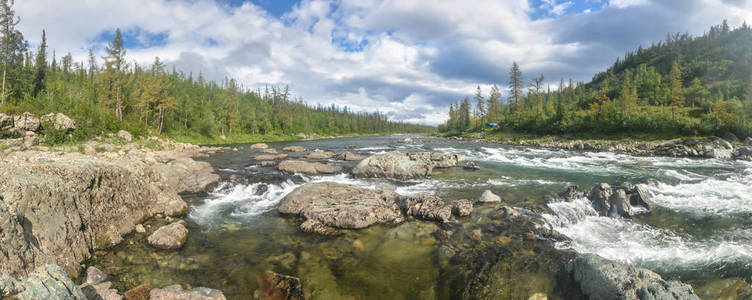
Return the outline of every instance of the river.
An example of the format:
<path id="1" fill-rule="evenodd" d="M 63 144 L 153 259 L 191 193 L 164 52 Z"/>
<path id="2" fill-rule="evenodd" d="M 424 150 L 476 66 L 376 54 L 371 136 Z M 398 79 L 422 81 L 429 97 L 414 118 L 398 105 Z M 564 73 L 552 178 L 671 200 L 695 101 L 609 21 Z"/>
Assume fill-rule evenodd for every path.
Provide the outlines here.
<path id="1" fill-rule="evenodd" d="M 481 247 L 504 247 L 504 239 L 513 234 L 495 231 L 484 224 L 495 209 L 492 205 L 477 205 L 472 216 L 457 220 L 454 226 L 414 220 L 391 226 L 375 226 L 334 237 L 323 237 L 301 232 L 296 217 L 280 215 L 275 208 L 287 193 L 307 182 L 332 181 L 365 187 L 393 189 L 401 194 L 430 193 L 449 201 L 478 198 L 484 190 L 492 190 L 511 206 L 545 206 L 544 195 L 562 192 L 573 183 L 587 189 L 603 181 L 613 185 L 656 180 L 648 186 L 657 207 L 632 219 L 600 217 L 585 200 L 551 204 L 543 215 L 544 225 L 567 238 L 554 241 L 542 241 L 556 253 L 591 253 L 656 271 L 664 277 L 690 283 L 701 296 L 720 296 L 732 289 L 748 289 L 752 278 L 752 163 L 720 160 L 656 157 L 639 157 L 610 153 L 596 153 L 541 149 L 443 139 L 421 138 L 412 144 L 398 143 L 405 136 L 384 136 L 269 143 L 270 147 L 279 149 L 292 145 L 315 149 L 373 154 L 391 150 L 452 152 L 461 154 L 481 167 L 477 172 L 459 168 L 437 169 L 431 179 L 406 182 L 380 179 L 355 179 L 346 173 L 329 176 L 289 175 L 253 164 L 254 151 L 242 144 L 238 152 L 228 151 L 205 158 L 223 178 L 219 186 L 208 195 L 188 198 L 190 209 L 186 218 L 190 232 L 187 242 L 180 251 L 156 251 L 144 245 L 144 237 L 134 234 L 114 249 L 98 253 L 91 263 L 114 275 L 115 286 L 125 290 L 146 281 L 155 287 L 178 283 L 222 289 L 230 299 L 250 299 L 257 286 L 256 277 L 267 270 L 300 277 L 314 299 L 441 299 L 461 296 L 457 290 L 446 287 L 454 281 L 453 274 L 465 261 L 444 253 L 450 250 L 457 253 L 477 253 Z M 526 263 L 522 277 L 503 293 L 511 299 L 525 298 L 535 292 L 548 293 L 550 299 L 556 299 L 554 273 Z M 519 249 L 533 249 L 530 258 L 519 258 L 542 264 L 563 259 L 522 241 Z M 459 238 L 440 238 L 463 230 L 469 233 L 482 228 L 483 236 L 473 243 L 472 233 Z M 356 162 L 331 161 L 351 168 Z"/>

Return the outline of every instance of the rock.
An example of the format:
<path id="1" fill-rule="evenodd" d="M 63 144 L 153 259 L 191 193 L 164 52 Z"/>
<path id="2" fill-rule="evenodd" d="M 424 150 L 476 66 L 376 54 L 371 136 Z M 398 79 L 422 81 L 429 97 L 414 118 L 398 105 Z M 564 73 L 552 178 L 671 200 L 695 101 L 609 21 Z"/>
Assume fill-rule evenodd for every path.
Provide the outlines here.
<path id="1" fill-rule="evenodd" d="M 348 161 L 357 161 L 362 160 L 366 157 L 365 156 L 353 153 L 353 152 L 346 151 L 337 155 L 337 159 L 339 160 Z"/>
<path id="2" fill-rule="evenodd" d="M 587 196 L 585 194 L 582 190 L 581 192 L 579 185 L 570 185 L 566 191 L 557 195 L 550 195 L 546 197 L 546 203 L 565 202 L 570 202 Z"/>
<path id="3" fill-rule="evenodd" d="M 277 168 L 278 170 L 293 173 L 300 173 L 310 175 L 329 174 L 333 174 L 342 171 L 342 167 L 332 165 L 328 165 L 321 163 L 308 162 L 296 160 L 287 160 L 278 164 Z"/>
<path id="4" fill-rule="evenodd" d="M 331 182 L 319 182 L 317 183 L 309 183 L 295 189 L 282 200 L 278 209 L 280 213 L 289 214 L 297 214 L 313 221 L 305 223 L 309 230 L 319 223 L 328 227 L 355 229 L 363 228 L 378 223 L 400 223 L 405 220 L 396 202 L 401 198 L 394 191 L 386 190 L 375 190 Z"/>
<path id="5" fill-rule="evenodd" d="M 276 300 L 280 299 L 285 300 L 304 300 L 305 298 L 301 280 L 295 277 L 283 275 L 271 271 L 267 271 L 257 278 L 257 282 L 259 287 L 255 294 L 260 300 Z"/>
<path id="6" fill-rule="evenodd" d="M 20 130 L 25 131 L 39 132 L 41 125 L 40 119 L 28 112 L 24 112 L 24 113 L 20 115 L 16 115 L 14 118 L 14 127 Z"/>
<path id="7" fill-rule="evenodd" d="M 261 155 L 257 156 L 254 158 L 255 160 L 264 161 L 283 160 L 288 158 L 288 155 L 286 154 L 264 154 L 266 155 Z"/>
<path id="8" fill-rule="evenodd" d="M 127 142 L 131 142 L 133 139 L 132 134 L 127 131 L 123 130 L 119 130 L 116 135 L 121 139 Z"/>
<path id="9" fill-rule="evenodd" d="M 473 209 L 473 205 L 471 201 L 466 199 L 461 199 L 461 200 L 454 201 L 452 210 L 455 215 L 460 216 L 467 216 L 471 214 Z"/>
<path id="10" fill-rule="evenodd" d="M 0 276 L 0 298 L 27 299 L 78 299 L 83 300 L 87 299 L 82 290 L 69 278 L 61 267 L 51 264 L 47 264 L 37 268 L 22 280 L 12 280 L 6 275 Z"/>
<path id="11" fill-rule="evenodd" d="M 299 146 L 289 146 L 282 148 L 283 151 L 290 152 L 306 152 L 307 150 L 306 148 Z"/>
<path id="12" fill-rule="evenodd" d="M 149 284 L 148 283 L 144 283 L 129 290 L 125 292 L 124 297 L 125 295 L 125 299 L 130 300 L 149 300 L 151 288 Z"/>
<path id="13" fill-rule="evenodd" d="M 263 149 L 258 152 L 269 154 L 276 154 L 279 152 L 276 149 L 272 148 L 266 148 L 268 149 Z"/>
<path id="14" fill-rule="evenodd" d="M 188 231 L 185 226 L 183 221 L 178 221 L 168 225 L 162 226 L 150 235 L 147 239 L 147 241 L 151 246 L 162 249 L 178 249 L 183 245 L 187 237 Z"/>
<path id="15" fill-rule="evenodd" d="M 297 136 L 296 137 L 303 139 L 307 138 L 307 135 L 303 133 L 299 133 L 295 135 Z"/>
<path id="16" fill-rule="evenodd" d="M 394 151 L 383 154 L 378 154 L 370 156 L 362 160 L 352 171 L 356 177 L 382 177 L 400 179 L 404 180 L 411 179 L 425 178 L 430 176 L 434 167 L 454 167 L 461 158 L 455 154 L 446 154 L 426 152 L 408 153 Z"/>
<path id="17" fill-rule="evenodd" d="M 480 170 L 480 166 L 476 163 L 472 161 L 466 161 L 462 166 L 462 168 L 467 170 L 471 170 L 475 171 L 476 170 Z"/>
<path id="18" fill-rule="evenodd" d="M 91 266 L 87 268 L 86 273 L 86 279 L 85 283 L 88 284 L 93 285 L 101 283 L 107 281 L 108 277 L 105 273 L 95 267 Z"/>
<path id="19" fill-rule="evenodd" d="M 630 201 L 631 205 L 637 205 L 642 206 L 649 210 L 652 208 L 652 195 L 645 185 L 646 184 L 638 184 L 633 187 L 632 193 L 630 197 Z"/>
<path id="20" fill-rule="evenodd" d="M 331 227 L 325 225 L 320 222 L 313 219 L 309 219 L 300 224 L 300 229 L 304 232 L 311 233 L 315 233 L 320 235 L 329 236 L 333 236 L 339 234 L 337 230 Z"/>
<path id="21" fill-rule="evenodd" d="M 602 216 L 608 216 L 611 209 L 611 204 L 609 203 L 609 199 L 613 195 L 613 191 L 609 184 L 605 183 L 601 183 L 593 188 L 589 194 L 589 199 L 591 202 L 594 209 Z"/>
<path id="22" fill-rule="evenodd" d="M 261 161 L 260 165 L 263 167 L 271 167 L 279 165 L 277 161 Z"/>
<path id="23" fill-rule="evenodd" d="M 216 186 L 220 179 L 219 175 L 213 173 L 214 169 L 209 163 L 197 161 L 187 157 L 173 160 L 165 164 L 154 164 L 151 168 L 156 180 L 162 183 L 162 187 L 167 190 L 173 190 L 179 193 L 197 193 L 204 192 Z"/>
<path id="24" fill-rule="evenodd" d="M 732 143 L 739 142 L 739 138 L 737 136 L 730 132 L 728 132 L 723 135 L 723 139 L 724 139 L 727 141 Z"/>
<path id="25" fill-rule="evenodd" d="M 500 197 L 489 190 L 485 190 L 479 199 L 479 202 L 486 203 L 497 202 L 501 202 L 501 198 Z"/>
<path id="26" fill-rule="evenodd" d="M 739 160 L 743 160 L 752 161 L 752 146 L 743 146 L 739 147 L 736 147 L 733 154 L 733 158 Z"/>
<path id="27" fill-rule="evenodd" d="M 12 115 L 8 115 L 3 113 L 0 113 L 0 130 L 6 130 L 10 129 L 14 127 L 14 119 Z"/>
<path id="28" fill-rule="evenodd" d="M 752 146 L 752 137 L 747 137 L 746 139 L 745 137 L 744 144 L 746 146 Z"/>
<path id="29" fill-rule="evenodd" d="M 269 146 L 267 144 L 263 143 L 255 143 L 257 144 L 252 144 L 249 148 L 253 150 L 260 149 L 267 149 Z"/>
<path id="30" fill-rule="evenodd" d="M 428 220 L 433 220 L 445 222 L 449 220 L 452 214 L 452 210 L 453 206 L 445 204 L 441 198 L 424 193 L 410 197 L 406 197 L 400 202 L 407 215 L 409 215 Z"/>
<path id="31" fill-rule="evenodd" d="M 312 152 L 305 156 L 306 159 L 320 160 L 329 159 L 335 156 L 335 153 L 330 151 L 325 151 L 315 150 L 317 151 Z"/>
<path id="32" fill-rule="evenodd" d="M 568 263 L 566 267 L 563 280 L 572 282 L 575 286 L 579 286 L 581 294 L 590 299 L 698 299 L 691 286 L 677 281 L 665 281 L 657 274 L 649 270 L 635 267 L 605 259 L 594 254 L 586 254 L 578 256 Z"/>
<path id="33" fill-rule="evenodd" d="M 532 295 L 527 299 L 530 300 L 546 300 L 548 299 L 546 294 L 544 293 L 536 293 Z"/>
<path id="34" fill-rule="evenodd" d="M 60 113 L 55 114 L 51 113 L 41 117 L 41 121 L 48 124 L 51 124 L 55 130 L 64 130 L 68 131 L 76 129 L 75 123 L 72 119 L 65 115 Z"/>
<path id="35" fill-rule="evenodd" d="M 628 197 L 624 188 L 617 188 L 609 200 L 609 204 L 611 205 L 611 209 L 609 213 L 612 216 L 621 216 L 630 217 L 634 215 L 630 201 Z"/>
<path id="36" fill-rule="evenodd" d="M 106 300 L 120 300 L 123 298 L 116 289 L 111 288 L 112 284 L 111 282 L 103 282 L 98 284 L 89 284 L 87 283 L 80 286 L 81 289 L 87 299 Z"/>
<path id="37" fill-rule="evenodd" d="M 197 287 L 189 290 L 185 290 L 179 285 L 173 285 L 158 289 L 152 289 L 150 292 L 150 299 L 153 300 L 224 300 L 226 299 L 224 295 L 221 291 L 204 287 Z"/>
<path id="38" fill-rule="evenodd" d="M 139 233 L 145 233 L 146 231 L 146 230 L 142 224 L 137 224 L 135 228 L 135 231 Z"/>

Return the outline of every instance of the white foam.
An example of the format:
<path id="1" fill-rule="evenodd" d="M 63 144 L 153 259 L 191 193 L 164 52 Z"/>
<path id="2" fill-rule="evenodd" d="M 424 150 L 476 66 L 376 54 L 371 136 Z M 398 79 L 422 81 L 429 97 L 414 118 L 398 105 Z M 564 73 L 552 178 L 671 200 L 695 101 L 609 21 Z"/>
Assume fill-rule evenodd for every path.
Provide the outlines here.
<path id="1" fill-rule="evenodd" d="M 652 202 L 660 206 L 674 210 L 696 215 L 719 215 L 730 216 L 742 214 L 752 214 L 752 175 L 735 174 L 724 179 L 716 178 L 710 178 L 699 181 L 683 182 L 674 185 L 665 183 L 659 183 L 646 186 L 653 195 Z"/>
<path id="2" fill-rule="evenodd" d="M 215 218 L 219 217 L 221 211 L 226 210 L 230 210 L 230 216 L 239 217 L 255 216 L 271 210 L 279 203 L 284 196 L 298 186 L 300 186 L 289 180 L 278 184 L 273 184 L 255 183 L 247 185 L 236 185 L 228 188 L 228 183 L 224 183 L 217 187 L 210 197 L 199 204 L 191 207 L 189 217 L 199 223 L 211 223 Z M 264 193 L 257 195 L 257 189 L 262 185 L 266 185 L 267 189 Z"/>

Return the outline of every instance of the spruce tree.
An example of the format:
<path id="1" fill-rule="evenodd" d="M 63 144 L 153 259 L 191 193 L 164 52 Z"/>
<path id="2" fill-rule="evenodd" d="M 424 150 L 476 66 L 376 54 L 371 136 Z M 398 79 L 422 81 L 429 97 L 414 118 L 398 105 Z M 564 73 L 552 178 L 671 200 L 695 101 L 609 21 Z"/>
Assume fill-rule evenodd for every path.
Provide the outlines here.
<path id="1" fill-rule="evenodd" d="M 47 71 L 47 67 L 48 67 L 46 59 L 47 59 L 46 54 L 47 49 L 46 34 L 45 29 L 42 32 L 42 40 L 36 54 L 35 67 L 35 73 L 33 83 L 33 95 L 38 97 L 38 94 L 46 89 Z"/>
<path id="2" fill-rule="evenodd" d="M 0 105 L 5 105 L 7 97 L 6 90 L 8 67 L 11 57 L 11 52 L 14 42 L 15 26 L 20 22 L 20 18 L 15 15 L 15 11 L 13 10 L 14 0 L 0 0 L 0 23 L 2 34 L 2 48 L 3 70 L 2 87 Z"/>

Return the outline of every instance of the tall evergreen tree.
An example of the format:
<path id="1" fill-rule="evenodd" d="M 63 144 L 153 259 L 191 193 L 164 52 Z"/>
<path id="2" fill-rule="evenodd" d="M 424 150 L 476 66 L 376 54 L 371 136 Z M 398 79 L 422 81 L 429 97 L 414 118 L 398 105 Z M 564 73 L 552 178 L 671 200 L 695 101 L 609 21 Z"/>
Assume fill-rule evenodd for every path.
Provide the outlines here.
<path id="1" fill-rule="evenodd" d="M 106 81 L 108 85 L 107 92 L 107 100 L 113 107 L 116 118 L 122 121 L 123 117 L 124 102 L 123 99 L 123 87 L 125 79 L 124 77 L 125 59 L 126 50 L 125 50 L 121 33 L 119 27 L 115 33 L 114 39 L 106 48 L 107 55 L 105 58 L 105 63 Z"/>
<path id="2" fill-rule="evenodd" d="M 672 118 L 675 118 L 677 111 L 683 106 L 684 102 L 684 97 L 681 74 L 681 68 L 677 59 L 672 64 L 670 72 L 668 78 L 668 90 L 669 104 L 671 107 Z"/>
<path id="3" fill-rule="evenodd" d="M 11 52 L 14 41 L 15 27 L 20 21 L 20 17 L 15 16 L 15 12 L 13 8 L 14 0 L 0 0 L 0 26 L 2 26 L 2 45 L 3 51 L 2 55 L 3 63 L 3 72 L 2 87 L 0 105 L 5 105 L 7 97 L 6 90 L 8 67 L 11 57 Z"/>
<path id="4" fill-rule="evenodd" d="M 39 47 L 36 54 L 35 67 L 35 73 L 33 83 L 33 95 L 36 96 L 41 92 L 42 92 L 46 89 L 47 71 L 48 66 L 47 63 L 47 50 L 46 33 L 44 29 L 42 32 L 42 39 Z"/>
<path id="5" fill-rule="evenodd" d="M 480 86 L 478 85 L 476 89 L 475 99 L 476 101 L 475 112 L 475 116 L 478 121 L 479 127 L 482 127 L 485 122 L 486 111 L 485 102 Z"/>
<path id="6" fill-rule="evenodd" d="M 512 66 L 509 72 L 509 76 L 510 102 L 514 104 L 518 103 L 522 96 L 523 90 L 523 80 L 522 73 L 518 65 L 515 60 L 512 65 Z"/>

